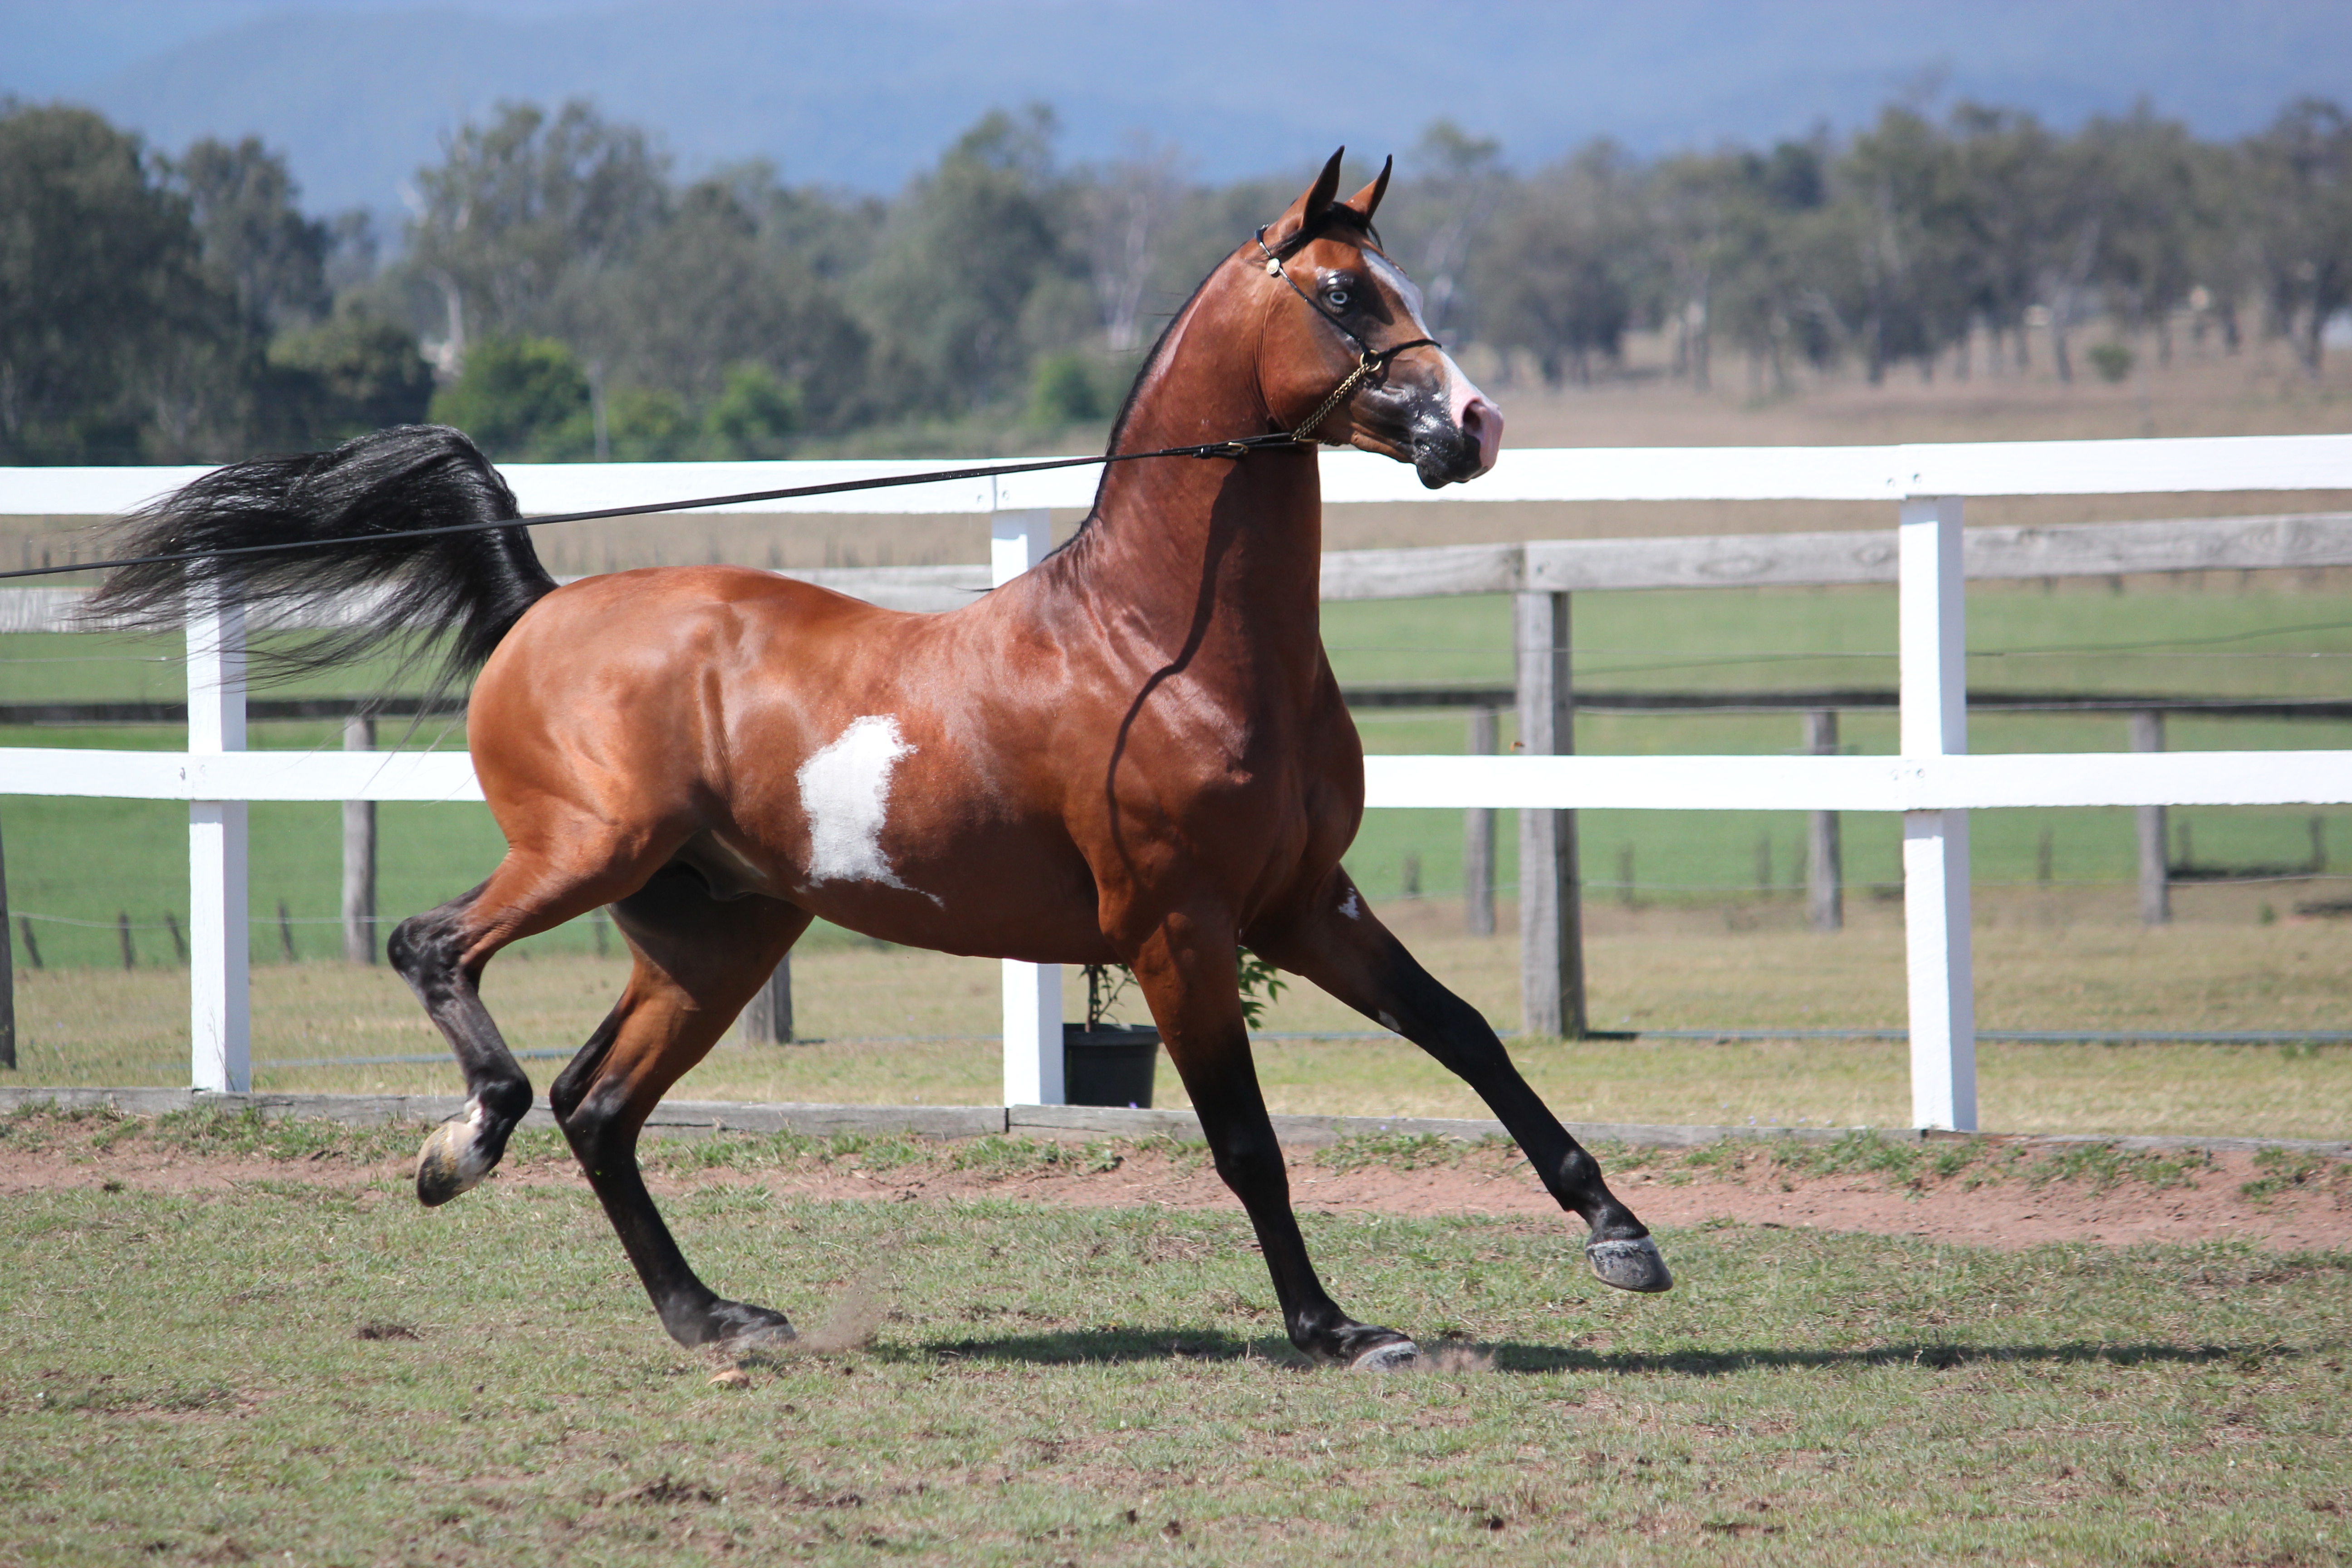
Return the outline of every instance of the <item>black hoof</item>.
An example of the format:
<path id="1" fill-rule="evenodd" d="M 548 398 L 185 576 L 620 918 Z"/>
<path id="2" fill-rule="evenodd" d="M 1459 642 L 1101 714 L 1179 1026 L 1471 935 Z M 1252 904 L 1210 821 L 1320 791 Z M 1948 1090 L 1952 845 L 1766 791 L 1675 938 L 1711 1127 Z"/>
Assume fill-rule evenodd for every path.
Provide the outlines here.
<path id="1" fill-rule="evenodd" d="M 1418 1364 L 1421 1352 L 1415 1342 L 1396 1331 L 1380 1326 L 1350 1323 L 1346 1329 L 1318 1338 L 1312 1343 L 1301 1347 L 1317 1363 L 1368 1372 L 1405 1371 Z"/>
<path id="2" fill-rule="evenodd" d="M 1636 1238 L 1600 1240 L 1589 1243 L 1585 1250 L 1596 1278 L 1615 1288 L 1640 1293 L 1657 1293 L 1671 1289 L 1674 1280 L 1652 1237 L 1644 1237 Z"/>
<path id="3" fill-rule="evenodd" d="M 685 1325 L 672 1327 L 673 1337 L 685 1346 L 715 1345 L 740 1351 L 772 1349 L 793 1343 L 798 1335 L 785 1315 L 753 1304 L 719 1300 Z"/>

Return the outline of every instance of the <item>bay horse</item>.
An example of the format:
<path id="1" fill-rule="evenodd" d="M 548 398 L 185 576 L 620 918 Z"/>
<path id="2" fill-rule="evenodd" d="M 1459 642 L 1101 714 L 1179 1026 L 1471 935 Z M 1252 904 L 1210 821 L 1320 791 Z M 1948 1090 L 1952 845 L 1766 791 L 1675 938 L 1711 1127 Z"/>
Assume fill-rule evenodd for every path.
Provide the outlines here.
<path id="1" fill-rule="evenodd" d="M 1312 1361 L 1372 1370 L 1409 1365 L 1419 1352 L 1403 1332 L 1351 1319 L 1322 1287 L 1296 1222 L 1237 994 L 1237 945 L 1310 982 L 1434 1055 L 1492 1107 L 1558 1201 L 1587 1222 L 1589 1263 L 1607 1284 L 1648 1292 L 1672 1284 L 1650 1234 L 1517 1071 L 1484 1018 L 1427 973 L 1371 911 L 1340 863 L 1363 811 L 1362 750 L 1319 639 L 1320 495 L 1312 443 L 1108 468 L 1084 527 L 1037 567 L 952 614 L 899 614 L 766 572 L 719 565 L 628 571 L 556 585 L 521 528 L 371 538 L 520 516 L 505 482 L 458 432 L 415 426 L 361 437 L 326 454 L 233 464 L 129 520 L 125 552 L 249 551 L 117 572 L 94 605 L 100 615 L 176 614 L 191 584 L 268 607 L 371 590 L 367 624 L 308 654 L 313 663 L 436 636 L 454 679 L 477 668 L 467 730 L 476 774 L 509 847 L 482 885 L 395 928 L 387 952 L 457 1055 L 470 1093 L 465 1112 L 427 1137 L 415 1173 L 420 1200 L 446 1204 L 486 1177 L 533 1095 L 477 990 L 485 964 L 505 945 L 609 905 L 635 961 L 620 1000 L 551 1087 L 550 1104 L 667 1330 L 680 1344 L 778 1342 L 793 1331 L 782 1313 L 716 1295 L 689 1267 L 651 1201 L 635 1158 L 641 1125 L 667 1090 L 707 1053 L 814 917 L 892 943 L 1041 963 L 1131 965 L 1224 1181 L 1255 1225 L 1291 1342 Z M 1153 349 L 1113 430 L 1113 454 L 1298 430 L 1412 463 L 1430 488 L 1476 478 L 1496 460 L 1503 418 L 1426 332 L 1414 288 L 1381 250 L 1372 222 L 1389 172 L 1341 202 L 1337 153 L 1307 191 L 1208 275 Z M 326 537 L 335 546 L 278 555 L 252 546 Z"/>

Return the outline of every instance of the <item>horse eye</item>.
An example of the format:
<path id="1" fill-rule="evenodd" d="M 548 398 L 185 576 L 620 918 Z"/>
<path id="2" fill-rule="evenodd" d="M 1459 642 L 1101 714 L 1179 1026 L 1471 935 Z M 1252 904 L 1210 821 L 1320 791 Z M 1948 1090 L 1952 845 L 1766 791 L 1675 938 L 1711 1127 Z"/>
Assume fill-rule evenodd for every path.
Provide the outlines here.
<path id="1" fill-rule="evenodd" d="M 1334 310 L 1344 310 L 1349 304 L 1350 295 L 1346 289 L 1337 288 L 1327 290 L 1325 298 L 1328 304 Z"/>

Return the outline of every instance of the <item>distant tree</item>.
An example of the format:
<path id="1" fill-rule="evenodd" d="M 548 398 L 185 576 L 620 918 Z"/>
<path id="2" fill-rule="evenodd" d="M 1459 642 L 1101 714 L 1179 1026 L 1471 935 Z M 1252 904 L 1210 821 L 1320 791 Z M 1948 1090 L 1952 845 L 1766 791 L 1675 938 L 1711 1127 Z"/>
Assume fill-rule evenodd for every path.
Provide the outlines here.
<path id="1" fill-rule="evenodd" d="M 1075 283 L 1075 268 L 1062 244 L 1058 185 L 1051 157 L 1052 116 L 1040 107 L 1018 116 L 994 110 L 961 135 L 930 174 L 917 181 L 897 205 L 872 265 L 856 282 L 854 298 L 877 350 L 876 371 L 890 405 L 926 412 L 949 413 L 978 406 L 1019 385 L 1028 355 L 1027 317 L 1042 284 L 1055 274 Z"/>
<path id="2" fill-rule="evenodd" d="M 2193 141 L 2184 124 L 2157 118 L 2144 105 L 2124 119 L 2096 118 L 2078 137 L 2084 154 L 2096 170 L 2102 220 L 2094 276 L 2105 296 L 2109 312 L 2134 334 L 2152 329 L 2158 336 L 2159 361 L 2170 361 L 2169 317 L 2196 284 L 2194 267 L 2199 232 L 2210 220 L 2200 205 Z"/>
<path id="3" fill-rule="evenodd" d="M 1493 238 L 1475 273 L 1491 343 L 1532 354 L 1548 384 L 1591 381 L 1596 362 L 1620 359 L 1650 253 L 1635 170 L 1626 154 L 1612 143 L 1597 142 L 1528 182 L 1518 205 L 1495 221 Z"/>
<path id="4" fill-rule="evenodd" d="M 1034 365 L 1027 419 L 1034 426 L 1049 429 L 1099 420 L 1110 414 L 1109 399 L 1082 354 L 1067 351 L 1041 358 Z"/>
<path id="5" fill-rule="evenodd" d="M 324 268 L 334 244 L 331 225 L 303 216 L 297 205 L 299 191 L 281 155 L 269 152 L 257 138 L 247 137 L 234 145 L 208 138 L 195 142 L 173 169 L 188 196 L 206 265 L 236 300 L 241 317 L 261 336 L 308 324 L 326 313 L 331 302 Z"/>
<path id="6" fill-rule="evenodd" d="M 1861 288 L 1859 334 L 1870 380 L 1878 383 L 1892 362 L 1912 358 L 1929 374 L 1937 353 L 1969 330 L 1974 279 L 1970 193 L 1950 139 L 1937 127 L 1912 110 L 1890 107 L 1869 131 L 1857 135 L 1833 171 L 1843 201 L 1857 218 L 1854 235 Z"/>
<path id="7" fill-rule="evenodd" d="M 494 338 L 477 342 L 468 353 L 463 374 L 434 395 L 429 408 L 432 421 L 463 429 L 493 458 L 506 460 L 559 460 L 589 456 L 593 443 L 590 382 L 573 350 L 559 341 L 544 338 Z"/>
<path id="8" fill-rule="evenodd" d="M 418 174 L 415 215 L 409 225 L 408 274 L 439 298 L 446 360 L 460 364 L 472 339 L 557 331 L 578 325 L 576 312 L 565 309 L 667 216 L 667 166 L 645 132 L 635 127 L 609 124 L 586 101 L 574 100 L 551 116 L 533 104 L 502 104 L 489 125 L 467 124 L 452 138 L 442 163 Z"/>
<path id="9" fill-rule="evenodd" d="M 2287 333 L 2305 371 L 2315 378 L 2321 369 L 2327 322 L 2352 303 L 2352 120 L 2333 101 L 2306 98 L 2291 104 L 2270 128 L 2247 142 L 2245 165 L 2254 198 L 2251 212 L 2268 303 L 2278 330 Z"/>
<path id="10" fill-rule="evenodd" d="M 168 186 L 164 167 L 132 137 L 87 110 L 0 103 L 0 461 L 24 463 L 174 460 L 223 454 L 236 444 L 251 355 L 230 300 L 206 274 L 188 202 Z"/>
<path id="11" fill-rule="evenodd" d="M 1426 321 L 1432 331 L 1441 336 L 1475 326 L 1475 314 L 1466 284 L 1468 259 L 1513 188 L 1496 139 L 1474 136 L 1448 119 L 1431 121 L 1404 162 L 1405 179 L 1389 195 L 1380 216 L 1399 258 L 1412 266 L 1424 293 Z"/>
<path id="12" fill-rule="evenodd" d="M 752 168 L 698 183 L 682 193 L 667 223 L 645 236 L 628 256 L 573 298 L 574 340 L 614 383 L 665 391 L 698 408 L 722 395 L 738 372 L 755 363 L 786 392 L 798 412 L 793 422 L 838 430 L 870 414 L 862 400 L 867 342 L 833 283 L 816 275 L 798 255 L 761 235 L 759 215 L 782 204 L 768 170 Z"/>
<path id="13" fill-rule="evenodd" d="M 1966 284 L 1977 311 L 1990 331 L 1996 357 L 2005 336 L 2014 363 L 2021 369 L 2031 363 L 2026 314 L 2041 298 L 2054 236 L 2065 232 L 2073 217 L 2056 200 L 2064 183 L 2057 138 L 2032 114 L 1963 101 L 1952 113 L 1950 126 L 1959 183 L 1970 231 Z"/>
<path id="14" fill-rule="evenodd" d="M 1078 216 L 1107 348 L 1116 354 L 1130 353 L 1142 346 L 1142 313 L 1154 277 L 1156 254 L 1164 231 L 1184 193 L 1183 155 L 1174 147 L 1139 140 L 1126 155 L 1092 173 L 1080 188 Z"/>
<path id="15" fill-rule="evenodd" d="M 418 422 L 426 417 L 435 388 L 432 367 L 421 353 L 416 335 L 408 328 L 352 310 L 312 327 L 281 335 L 270 345 L 259 416 L 263 443 L 278 447 L 319 447 L 388 426 Z"/>
<path id="16" fill-rule="evenodd" d="M 1825 147 L 1810 142 L 1781 142 L 1768 153 L 1739 152 L 1676 161 L 1660 171 L 1654 197 L 1674 289 L 1685 359 L 1696 385 L 1706 386 L 1712 340 L 1718 331 L 1748 354 L 1753 390 L 1761 390 L 1768 370 L 1772 391 L 1786 392 L 1793 362 L 1827 365 L 1843 351 L 1853 331 L 1847 315 L 1854 307 L 1856 268 L 1848 227 L 1829 204 Z"/>
<path id="17" fill-rule="evenodd" d="M 729 367 L 720 395 L 708 408 L 704 417 L 705 447 L 712 458 L 744 459 L 772 458 L 788 456 L 791 439 L 803 426 L 804 417 L 797 388 L 782 382 L 763 365 L 752 363 Z"/>

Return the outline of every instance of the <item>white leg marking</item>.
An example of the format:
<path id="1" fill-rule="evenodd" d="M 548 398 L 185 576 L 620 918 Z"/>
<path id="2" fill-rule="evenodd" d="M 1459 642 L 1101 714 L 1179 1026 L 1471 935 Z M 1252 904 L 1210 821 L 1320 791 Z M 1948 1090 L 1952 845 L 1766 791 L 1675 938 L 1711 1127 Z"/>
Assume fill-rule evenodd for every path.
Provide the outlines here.
<path id="1" fill-rule="evenodd" d="M 902 739 L 896 718 L 887 715 L 858 717 L 837 740 L 806 759 L 796 775 L 812 837 L 807 874 L 813 883 L 836 880 L 870 881 L 914 892 L 892 869 L 878 843 L 887 817 L 891 774 L 898 762 L 916 750 Z"/>
<path id="2" fill-rule="evenodd" d="M 1339 906 L 1339 912 L 1351 920 L 1361 920 L 1361 908 L 1356 890 L 1351 888 Z"/>

